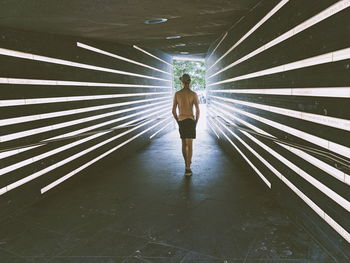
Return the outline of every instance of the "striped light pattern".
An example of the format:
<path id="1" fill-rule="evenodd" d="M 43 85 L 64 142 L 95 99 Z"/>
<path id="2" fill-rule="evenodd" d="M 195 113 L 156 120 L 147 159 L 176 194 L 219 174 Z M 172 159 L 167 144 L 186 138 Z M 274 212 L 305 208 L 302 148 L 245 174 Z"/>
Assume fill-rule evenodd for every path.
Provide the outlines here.
<path id="1" fill-rule="evenodd" d="M 34 65 L 49 63 L 60 65 L 62 69 L 75 68 L 77 76 L 87 70 L 92 70 L 89 81 L 74 79 L 75 80 L 57 79 L 46 72 L 43 78 L 33 78 L 27 73 L 20 76 L 0 76 L 0 91 L 8 92 L 9 86 L 15 92 L 0 98 L 0 108 L 3 113 L 0 120 L 0 140 L 1 144 L 0 155 L 0 187 L 0 196 L 20 188 L 45 176 L 45 180 L 50 183 L 42 189 L 37 189 L 38 194 L 46 192 L 89 166 L 133 141 L 146 142 L 161 132 L 170 128 L 170 107 L 172 95 L 171 78 L 172 71 L 171 62 L 159 57 L 163 64 L 155 63 L 154 58 L 143 52 L 136 55 L 132 47 L 117 48 L 113 45 L 106 51 L 98 47 L 72 41 L 72 50 L 84 49 L 90 51 L 84 53 L 84 63 L 77 61 L 78 55 L 73 59 L 61 59 L 54 56 L 43 56 L 32 53 L 0 48 L 0 59 L 7 57 L 13 58 L 14 65 L 23 59 Z M 101 67 L 88 62 L 89 53 L 92 57 L 97 53 L 103 56 L 115 58 L 116 62 L 109 67 Z M 123 65 L 129 64 L 128 71 L 118 67 L 118 61 L 123 61 Z M 125 76 L 131 76 L 136 81 L 125 82 Z M 66 166 L 73 171 L 67 174 L 63 172 Z M 19 94 L 16 89 L 24 90 L 24 94 Z M 133 56 L 129 57 L 124 56 L 125 51 Z M 105 72 L 117 74 L 108 76 Z M 18 72 L 25 69 L 19 67 Z M 82 157 L 85 163 L 81 164 Z M 21 179 L 16 175 L 21 174 Z"/>
<path id="2" fill-rule="evenodd" d="M 288 0 L 283 0 L 277 5 L 267 14 L 255 25 L 244 35 L 233 45 L 217 60 L 207 69 L 209 70 L 225 57 L 231 52 L 247 38 L 251 35 L 270 18 L 287 3 L 290 1 Z"/>
<path id="3" fill-rule="evenodd" d="M 18 149 L 8 150 L 1 152 L 0 153 L 0 159 L 1 159 L 14 155 L 24 152 L 28 150 L 33 149 L 39 146 L 27 146 L 29 147 L 25 147 Z"/>
<path id="4" fill-rule="evenodd" d="M 318 88 L 285 88 L 263 89 L 236 89 L 214 90 L 210 90 L 210 92 L 224 93 L 247 94 L 264 94 L 268 95 L 301 96 L 325 97 L 347 98 L 350 98 L 350 87 L 322 87 Z"/>
<path id="5" fill-rule="evenodd" d="M 107 133 L 108 131 L 104 132 L 95 134 L 92 136 L 79 140 L 73 142 L 46 152 L 44 153 L 16 163 L 12 165 L 0 169 L 0 176 L 13 171 L 22 167 L 53 155 L 81 144 L 85 142 L 99 137 Z M 75 131 L 73 132 L 52 138 L 49 140 L 56 139 L 60 139 L 65 138 L 79 134 L 82 134 L 87 131 L 96 129 L 98 127 L 94 126 L 93 127 L 89 127 L 85 129 L 82 129 L 78 132 Z M 154 112 L 154 110 L 158 110 L 156 112 L 168 110 L 168 106 L 160 108 L 160 107 L 155 108 L 151 114 L 146 115 L 147 119 L 148 118 L 152 117 L 155 121 L 157 113 Z M 108 125 L 109 124 L 120 122 L 121 118 L 115 120 L 112 122 L 99 124 L 99 127 Z M 145 119 L 145 117 L 140 118 L 136 119 L 124 124 L 132 124 L 136 122 L 141 121 Z M 128 115 L 122 118 L 126 119 L 133 117 Z M 139 115 L 144 113 L 144 112 L 137 114 Z M 119 126 L 115 126 L 115 128 Z"/>
<path id="6" fill-rule="evenodd" d="M 60 97 L 46 98 L 42 98 L 18 99 L 4 100 L 0 100 L 0 107 L 11 106 L 18 106 L 38 104 L 51 103 L 67 102 L 78 101 L 92 100 L 105 99 L 119 98 L 132 97 L 143 96 L 164 95 L 162 94 L 167 95 L 172 94 L 169 92 L 150 92 L 146 93 L 138 93 L 116 94 L 101 95 L 83 96 L 78 96 Z"/>
<path id="7" fill-rule="evenodd" d="M 348 242 L 350 242 L 350 233 L 347 231 L 332 218 L 315 203 L 301 191 L 289 180 L 265 159 L 259 154 L 255 151 L 247 144 L 237 134 L 233 132 L 229 129 L 219 120 L 217 122 L 239 141 L 259 159 L 268 168 L 297 195 L 315 212 L 325 221 L 336 231 Z M 264 176 L 260 172 L 255 166 L 253 167 L 251 162 L 241 151 L 225 133 L 220 128 L 220 131 L 224 136 L 235 148 L 242 156 L 253 168 L 259 176 Z M 246 132 L 242 132 L 247 136 L 255 139 L 255 143 L 256 142 L 262 143 L 258 140 L 257 140 Z M 349 209 L 349 207 L 347 204 L 346 208 Z"/>
<path id="8" fill-rule="evenodd" d="M 122 143 L 107 151 L 103 154 L 86 163 L 82 166 L 65 175 L 57 180 L 48 185 L 41 189 L 42 194 L 46 192 L 61 183 L 82 170 L 115 151 L 121 147 L 129 143 L 134 140 L 138 137 L 159 125 L 160 124 L 165 121 L 164 119 L 162 122 L 159 122 L 146 129 L 130 138 L 126 140 Z M 82 153 L 78 153 L 77 156 L 73 156 L 76 158 L 90 151 L 107 143 L 109 141 L 105 141 L 101 143 L 92 147 L 92 148 L 87 149 Z M 153 121 L 151 120 L 132 129 L 124 133 L 128 133 L 142 126 L 151 122 Z M 165 116 L 170 115 L 167 113 L 160 116 Z M 120 134 L 119 137 L 125 134 Z M 113 137 L 109 140 L 113 139 L 116 137 Z M 55 167 L 56 169 L 57 165 L 57 163 Z"/>
<path id="9" fill-rule="evenodd" d="M 317 136 L 304 132 L 296 128 L 290 127 L 287 125 L 282 124 L 249 112 L 235 108 L 234 109 L 235 111 L 239 113 L 244 114 L 249 117 L 253 118 L 270 126 L 285 132 L 289 134 L 300 138 L 306 141 L 314 143 L 316 145 L 320 146 L 333 152 L 337 153 L 346 157 L 350 156 L 350 148 L 346 146 L 339 144 Z M 219 104 L 222 105 L 224 104 Z"/>
<path id="10" fill-rule="evenodd" d="M 149 137 L 151 139 L 154 137 L 169 126 L 175 123 L 174 122 L 173 120 L 171 121 L 170 121 L 160 129 L 158 130 Z M 166 119 L 169 120 L 169 119 L 170 118 Z"/>
<path id="11" fill-rule="evenodd" d="M 213 126 L 215 125 L 208 120 L 208 122 L 207 123 L 210 128 L 214 133 L 219 140 L 220 138 L 220 137 L 218 133 L 216 131 Z"/>
<path id="12" fill-rule="evenodd" d="M 253 169 L 259 176 L 268 187 L 271 188 L 271 184 L 270 182 L 249 159 L 233 142 L 219 127 L 217 124 L 216 126 L 218 129 L 224 136 L 234 147 L 241 155 Z M 242 143 L 250 150 L 254 153 L 256 154 L 256 152 L 248 145 L 243 141 L 241 140 Z M 217 122 L 222 125 L 222 122 L 218 120 Z M 227 128 L 225 125 L 224 127 L 227 129 Z M 230 130 L 229 131 L 233 134 Z M 237 137 L 237 138 L 241 139 L 238 137 Z"/>
<path id="13" fill-rule="evenodd" d="M 70 115 L 73 114 L 83 113 L 91 111 L 106 109 L 123 106 L 135 104 L 141 104 L 139 103 L 154 101 L 164 99 L 162 98 L 153 98 L 155 99 L 135 100 L 126 102 L 107 104 L 106 105 L 89 107 L 70 110 L 59 111 L 50 113 L 46 113 L 24 116 L 4 119 L 0 119 L 0 125 L 10 125 L 20 123 L 46 119 L 51 118 Z"/>
<path id="14" fill-rule="evenodd" d="M 129 59 L 122 56 L 118 55 L 102 50 L 83 43 L 77 42 L 77 46 L 94 52 L 98 53 L 115 58 L 121 60 L 137 65 L 151 69 L 169 75 L 171 75 L 171 73 L 164 71 L 154 67 L 152 67 L 143 63 L 138 62 L 134 60 Z"/>
<path id="15" fill-rule="evenodd" d="M 311 51 L 303 48 L 303 39 L 299 39 L 300 47 L 291 42 L 298 33 L 308 31 L 311 27 L 320 34 L 324 34 L 322 21 L 327 19 L 329 23 L 337 23 L 340 12 L 350 7 L 350 0 L 341 0 L 307 17 L 306 13 L 301 15 L 302 22 L 284 32 L 274 32 L 279 37 L 265 40 L 266 44 L 254 48 L 254 27 L 250 31 L 248 52 L 232 52 L 240 44 L 240 50 L 244 50 L 246 39 L 244 34 L 238 43 L 229 39 L 235 34 L 234 27 L 228 34 L 221 47 L 217 47 L 208 59 L 210 72 L 207 76 L 208 98 L 208 123 L 214 136 L 232 146 L 248 163 L 260 178 L 267 184 L 263 177 L 269 182 L 271 189 L 281 189 L 274 184 L 286 186 L 291 192 L 282 194 L 286 199 L 289 194 L 298 196 L 311 210 L 302 214 L 306 227 L 310 220 L 315 225 L 315 218 L 321 218 L 320 223 L 325 223 L 345 240 L 350 243 L 350 225 L 343 222 L 350 222 L 350 205 L 349 192 L 350 172 L 348 168 L 350 164 L 350 121 L 348 111 L 350 93 L 349 82 L 343 76 L 348 69 L 347 65 L 350 58 L 350 48 L 340 44 L 346 29 L 345 25 L 338 24 L 339 38 L 330 43 L 326 37 L 323 43 L 318 37 L 318 55 L 310 55 Z M 281 50 L 290 44 L 289 49 L 302 54 L 304 59 L 294 59 L 289 55 L 289 63 L 282 62 L 284 58 L 274 57 L 264 58 L 264 63 L 271 61 L 271 66 L 261 70 L 246 73 L 239 69 L 239 64 L 249 59 L 252 63 L 259 64 L 263 56 L 256 56 L 267 50 L 289 53 L 288 50 Z M 296 76 L 300 84 L 306 74 L 313 74 L 304 86 L 284 79 L 285 72 L 298 70 Z M 324 83 L 317 83 L 317 75 L 311 71 L 319 65 L 329 69 L 329 76 L 321 76 Z M 281 14 L 274 12 L 270 17 L 276 21 L 288 21 Z M 270 23 L 268 28 L 262 23 L 259 28 L 260 34 L 266 31 L 276 30 Z M 288 5 L 301 10 L 307 8 L 291 0 Z M 259 168 L 264 166 L 273 173 L 265 174 Z M 288 7 L 280 4 L 271 10 L 275 10 L 278 6 L 282 10 Z M 343 86 L 333 82 L 343 78 Z M 332 52 L 321 52 L 326 45 Z M 246 160 L 248 151 L 255 158 Z M 345 65 L 341 70 L 336 62 L 341 62 Z M 230 50 L 223 50 L 225 46 L 231 46 Z M 293 213 L 298 213 L 297 208 L 293 208 Z M 218 57 L 217 61 L 212 61 L 212 57 Z M 242 80 L 249 80 L 249 82 L 238 82 Z M 328 236 L 325 232 L 319 236 Z M 313 230 L 316 236 L 318 230 Z M 347 215 L 346 219 L 340 215 Z M 276 26 L 277 30 L 282 27 Z"/>
<path id="16" fill-rule="evenodd" d="M 223 35 L 218 43 L 212 51 L 208 57 L 209 57 L 213 54 L 214 54 L 217 49 L 221 44 L 227 36 L 228 34 L 228 32 L 224 32 L 226 33 Z"/>
<path id="17" fill-rule="evenodd" d="M 157 56 L 156 56 L 149 52 L 135 45 L 133 47 L 138 50 L 142 52 L 143 53 L 147 54 L 149 56 L 158 60 L 171 67 L 173 66 L 173 65 L 169 63 L 163 59 L 162 59 Z"/>
<path id="18" fill-rule="evenodd" d="M 13 140 L 21 138 L 28 136 L 32 136 L 36 134 L 37 134 L 67 127 L 74 125 L 85 123 L 91 121 L 113 116 L 130 111 L 146 107 L 143 105 L 144 106 L 139 106 L 121 110 L 105 113 L 91 116 L 79 119 L 75 119 L 70 121 L 58 123 L 59 124 L 53 124 L 49 126 L 46 126 L 27 130 L 9 134 L 3 135 L 0 138 L 0 142 L 4 142 Z M 156 104 L 158 103 L 153 103 Z"/>
<path id="19" fill-rule="evenodd" d="M 207 86 L 212 86 L 231 82 L 259 77 L 273 74 L 280 73 L 297 69 L 300 69 L 317 65 L 325 64 L 326 63 L 337 62 L 337 61 L 350 59 L 350 47 L 343 49 L 312 57 L 301 60 L 274 67 L 251 73 L 246 74 L 216 82 L 210 84 Z"/>
<path id="20" fill-rule="evenodd" d="M 37 61 L 62 65 L 66 66 L 79 68 L 92 70 L 97 71 L 106 72 L 137 77 L 148 79 L 160 80 L 163 81 L 170 82 L 171 80 L 144 75 L 125 71 L 117 70 L 110 68 L 101 67 L 77 62 L 60 59 L 44 56 L 28 53 L 12 50 L 1 48 L 0 49 L 0 55 L 32 60 Z"/>
<path id="21" fill-rule="evenodd" d="M 145 106 L 149 109 L 145 110 L 140 110 L 140 108 L 134 113 L 125 115 L 125 116 L 108 121 L 97 124 L 96 125 L 88 126 L 85 128 L 75 130 L 71 132 L 67 133 L 57 136 L 46 139 L 49 140 L 54 140 L 77 135 L 88 132 L 89 131 L 100 128 L 104 126 L 114 124 L 114 123 L 123 121 L 134 117 L 137 116 L 143 115 L 150 112 L 155 112 L 164 108 L 168 105 L 170 101 L 165 101 L 165 103 L 162 103 L 163 105 L 155 107 L 151 107 L 148 105 L 140 106 L 144 108 Z M 136 122 L 140 121 L 144 119 L 143 116 L 122 124 L 125 126 L 126 125 L 130 125 Z M 124 112 L 131 110 L 136 110 L 134 109 L 128 109 Z M 151 105 L 154 106 L 154 104 Z"/>
<path id="22" fill-rule="evenodd" d="M 350 131 L 350 120 L 343 119 L 325 116 L 309 113 L 292 110 L 287 109 L 279 107 L 270 106 L 257 103 L 247 102 L 246 101 L 227 98 L 216 96 L 211 96 L 217 99 L 234 103 L 255 108 L 261 110 L 263 110 L 287 116 L 316 123 L 348 131 Z"/>
<path id="23" fill-rule="evenodd" d="M 350 179 L 350 175 L 340 170 L 335 168 L 328 164 L 316 158 L 304 151 L 300 149 L 282 144 L 278 144 L 287 149 L 297 155 L 303 157 L 303 159 L 307 161 L 314 166 L 319 168 L 340 181 L 344 183 L 349 184 Z M 214 111 L 221 113 L 220 114 L 223 118 L 227 118 L 228 122 L 234 125 L 234 123 L 231 123 L 230 120 L 237 121 L 243 124 L 252 130 L 263 135 L 271 136 L 276 138 L 276 137 L 253 125 L 246 121 L 242 118 L 229 111 L 223 110 L 223 108 L 227 108 L 234 111 L 234 109 L 226 105 L 220 104 L 218 106 L 212 105 Z M 242 110 L 241 114 L 245 114 Z"/>
<path id="24" fill-rule="evenodd" d="M 299 167 L 277 152 L 270 147 L 260 141 L 250 134 L 245 131 L 242 131 L 243 135 L 244 134 L 271 154 L 286 165 L 292 170 L 297 173 L 303 178 L 328 196 L 340 205 L 349 212 L 350 212 L 350 202 L 316 179 L 303 170 L 302 167 Z M 249 147 L 242 139 L 238 137 L 238 139 L 247 147 L 245 148 L 249 148 Z M 236 136 L 238 135 L 233 134 Z"/>
<path id="25" fill-rule="evenodd" d="M 268 43 L 260 47 L 225 67 L 207 77 L 209 78 L 213 77 L 241 63 L 255 56 L 284 41 L 288 40 L 288 39 L 318 23 L 319 23 L 328 18 L 349 7 L 350 5 L 350 0 L 343 0 L 339 1 L 333 5 L 305 21 L 276 38 L 272 40 Z"/>
<path id="26" fill-rule="evenodd" d="M 149 88 L 154 89 L 158 88 L 163 89 L 170 89 L 173 87 L 169 86 L 149 85 L 131 84 L 115 83 L 93 82 L 72 81 L 58 80 L 33 79 L 10 78 L 1 78 L 0 76 L 0 84 L 6 84 L 29 85 L 33 85 L 56 86 L 79 86 L 86 87 L 84 86 L 91 87 L 109 87 L 132 88 Z"/>
<path id="27" fill-rule="evenodd" d="M 144 126 L 149 123 L 155 122 L 155 118 L 154 118 L 137 126 L 119 134 L 101 142 L 70 157 L 52 165 L 41 170 L 9 185 L 5 186 L 6 190 L 1 188 L 0 192 L 4 193 L 9 191 L 35 179 L 48 172 L 52 171 L 57 168 L 70 162 L 94 150 L 123 136 L 128 134 L 137 129 Z M 53 150 L 39 156 L 36 156 L 30 159 L 6 168 L 5 171 L 1 170 L 0 171 L 1 176 L 5 172 L 9 172 L 42 159 L 71 148 L 88 141 L 95 139 L 104 135 L 108 133 L 108 131 L 99 133 L 66 145 L 62 147 Z M 137 137 L 139 136 L 163 122 L 161 121 L 139 133 Z M 159 112 L 166 112 L 167 113 L 160 116 L 164 116 L 168 113 L 169 109 L 167 109 Z M 95 159 L 100 160 L 101 155 Z M 59 179 L 61 181 L 64 176 Z M 155 115 L 154 113 L 149 116 Z M 158 112 L 155 114 L 160 114 Z"/>

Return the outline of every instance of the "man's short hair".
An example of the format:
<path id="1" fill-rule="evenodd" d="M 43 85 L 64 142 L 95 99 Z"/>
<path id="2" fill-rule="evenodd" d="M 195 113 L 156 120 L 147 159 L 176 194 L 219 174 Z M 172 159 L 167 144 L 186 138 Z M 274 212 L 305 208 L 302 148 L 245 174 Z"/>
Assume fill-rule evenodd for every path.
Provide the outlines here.
<path id="1" fill-rule="evenodd" d="M 186 74 L 186 73 L 181 76 L 183 77 L 178 78 L 184 83 L 190 84 L 189 83 L 191 82 L 191 78 L 190 78 L 189 74 Z"/>

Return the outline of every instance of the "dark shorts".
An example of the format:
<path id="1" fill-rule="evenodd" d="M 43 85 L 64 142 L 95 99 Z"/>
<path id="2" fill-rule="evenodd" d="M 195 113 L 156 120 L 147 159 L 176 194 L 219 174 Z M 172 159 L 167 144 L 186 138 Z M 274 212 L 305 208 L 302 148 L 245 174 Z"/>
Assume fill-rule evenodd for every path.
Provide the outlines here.
<path id="1" fill-rule="evenodd" d="M 181 121 L 178 121 L 179 129 L 179 131 L 181 139 L 189 138 L 194 139 L 196 138 L 196 121 L 192 119 L 188 118 Z"/>

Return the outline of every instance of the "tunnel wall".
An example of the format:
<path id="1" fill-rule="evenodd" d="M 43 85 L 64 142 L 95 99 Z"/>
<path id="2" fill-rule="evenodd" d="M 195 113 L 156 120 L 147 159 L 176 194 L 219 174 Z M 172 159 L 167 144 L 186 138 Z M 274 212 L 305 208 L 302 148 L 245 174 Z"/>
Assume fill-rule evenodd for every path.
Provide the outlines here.
<path id="1" fill-rule="evenodd" d="M 172 94 L 172 58 L 164 53 L 113 43 L 33 32 L 26 32 L 5 28 L 1 28 L 0 63 L 0 89 L 1 93 L 0 104 L 1 115 L 0 140 L 1 144 L 0 183 L 1 214 L 7 214 L 11 204 L 17 203 L 14 207 L 19 207 L 38 198 L 42 194 L 63 184 L 69 179 L 85 173 L 86 169 L 105 158 L 117 159 L 132 153 L 156 136 L 171 129 L 170 105 Z"/>
<path id="2" fill-rule="evenodd" d="M 206 58 L 207 72 L 208 122 L 212 135 L 217 137 L 225 148 L 235 152 L 248 162 L 258 181 L 268 187 L 292 217 L 328 249 L 338 262 L 350 262 L 349 247 L 350 237 L 349 192 L 350 176 L 349 164 L 350 148 L 350 87 L 350 34 L 350 1 L 318 1 L 316 6 L 313 1 L 294 0 L 296 1 L 263 1 L 237 24 L 212 45 Z"/>

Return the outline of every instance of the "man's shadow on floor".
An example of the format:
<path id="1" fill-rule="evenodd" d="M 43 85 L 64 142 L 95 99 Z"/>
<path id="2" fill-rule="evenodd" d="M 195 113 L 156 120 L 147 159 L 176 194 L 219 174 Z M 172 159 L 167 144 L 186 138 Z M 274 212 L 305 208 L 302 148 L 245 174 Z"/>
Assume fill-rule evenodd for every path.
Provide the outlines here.
<path id="1" fill-rule="evenodd" d="M 186 176 L 184 175 L 180 185 L 179 188 L 182 198 L 188 200 L 186 201 L 190 201 L 194 199 L 193 196 L 193 182 L 192 178 L 194 175 L 194 174 L 191 176 Z"/>

